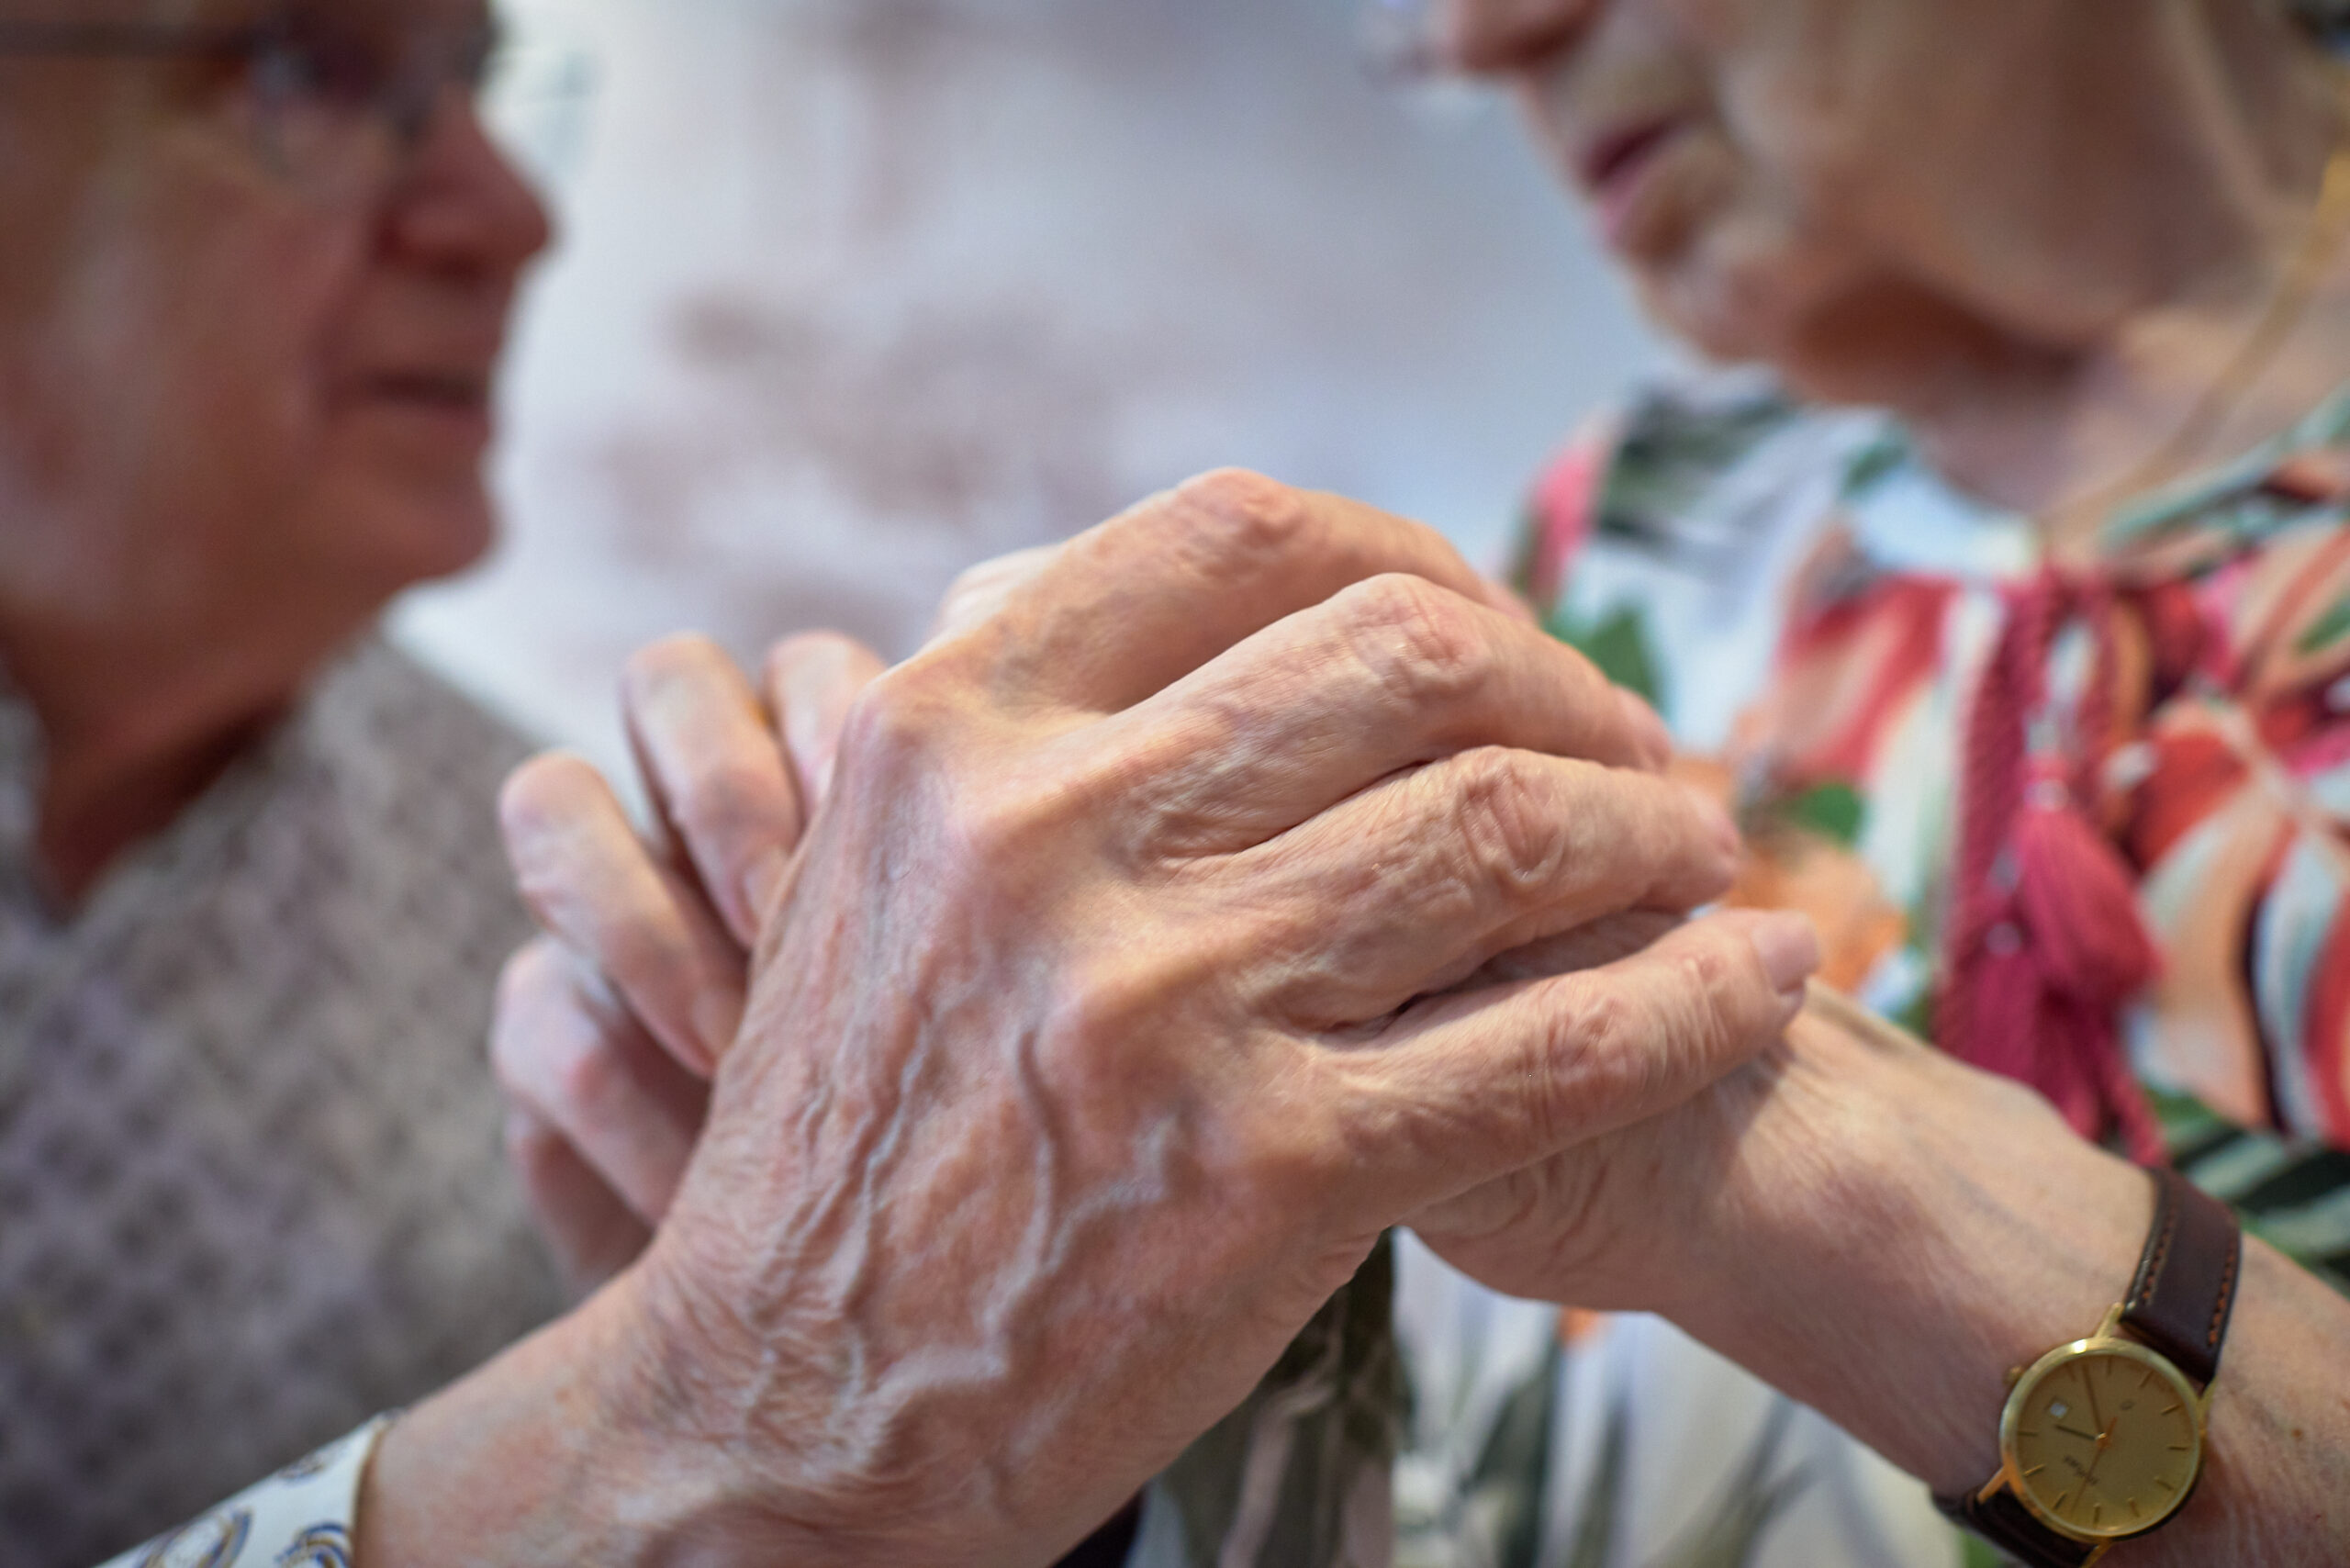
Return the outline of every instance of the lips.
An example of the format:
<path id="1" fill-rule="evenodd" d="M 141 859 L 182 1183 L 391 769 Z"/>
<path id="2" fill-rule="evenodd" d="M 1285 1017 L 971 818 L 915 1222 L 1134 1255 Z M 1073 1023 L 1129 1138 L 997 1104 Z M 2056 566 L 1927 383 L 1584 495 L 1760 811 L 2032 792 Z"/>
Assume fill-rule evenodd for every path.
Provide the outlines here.
<path id="1" fill-rule="evenodd" d="M 1684 122 L 1673 117 L 1662 117 L 1621 126 L 1595 138 L 1578 161 L 1578 173 L 1585 189 L 1595 196 L 1605 195 L 1614 186 L 1635 176 L 1655 151 L 1679 129 Z"/>
<path id="2" fill-rule="evenodd" d="M 379 373 L 366 377 L 364 385 L 370 396 L 381 399 L 421 405 L 452 412 L 476 412 L 488 407 L 492 379 L 487 371 L 416 369 Z"/>

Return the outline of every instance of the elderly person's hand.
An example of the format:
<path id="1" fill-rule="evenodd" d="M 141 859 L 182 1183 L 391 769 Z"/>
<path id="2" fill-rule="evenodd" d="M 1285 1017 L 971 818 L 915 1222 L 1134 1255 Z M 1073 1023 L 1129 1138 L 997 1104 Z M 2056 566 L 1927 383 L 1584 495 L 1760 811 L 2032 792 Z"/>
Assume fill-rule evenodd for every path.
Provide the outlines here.
<path id="1" fill-rule="evenodd" d="M 642 790 L 655 814 L 650 834 L 637 834 L 611 785 L 586 760 L 560 750 L 536 756 L 509 778 L 499 802 L 502 828 L 518 884 L 544 932 L 509 960 L 493 1024 L 490 1055 L 508 1105 L 507 1148 L 545 1238 L 576 1287 L 599 1284 L 641 1253 L 673 1197 L 707 1114 L 709 1077 L 741 1021 L 750 950 L 805 823 L 829 790 L 842 728 L 854 700 L 885 666 L 868 648 L 833 633 L 789 636 L 767 652 L 756 686 L 714 642 L 690 633 L 664 640 L 635 654 L 624 667 L 620 700 Z M 933 634 L 942 638 L 983 621 L 1057 555 L 1058 546 L 1018 551 L 965 571 L 943 599 Z"/>
<path id="2" fill-rule="evenodd" d="M 756 689 L 714 643 L 687 635 L 655 644 L 630 660 L 621 687 L 624 718 L 655 821 L 652 835 L 641 838 L 611 788 L 590 765 L 571 754 L 546 754 L 517 771 L 502 794 L 501 817 L 518 882 L 546 934 L 517 953 L 505 971 L 490 1054 L 509 1104 L 508 1148 L 546 1238 L 576 1283 L 598 1284 L 638 1256 L 670 1204 L 706 1115 L 709 1077 L 741 1021 L 749 955 L 806 820 L 827 790 L 841 727 L 856 695 L 883 667 L 878 656 L 845 637 L 813 633 L 784 640 L 768 654 Z"/>
<path id="3" fill-rule="evenodd" d="M 842 727 L 855 698 L 885 666 L 871 650 L 835 633 L 788 637 L 767 653 L 756 685 L 710 639 L 689 634 L 665 639 L 633 655 L 623 670 L 620 700 L 642 790 L 655 814 L 650 834 L 638 834 L 610 782 L 576 754 L 550 751 L 516 770 L 502 794 L 500 818 L 517 881 L 544 932 L 509 961 L 492 1028 L 491 1057 L 509 1107 L 507 1147 L 543 1235 L 576 1287 L 599 1284 L 641 1253 L 673 1197 L 707 1114 L 707 1081 L 741 1019 L 748 964 L 762 918 L 806 822 L 828 790 Z M 996 557 L 962 573 L 940 603 L 934 641 L 981 623 L 1059 554 L 1051 545 Z M 1486 584 L 1487 602 L 1511 614 L 1526 613 L 1505 587 Z M 1617 698 L 1631 725 L 1646 734 L 1656 722 L 1635 700 Z"/>
<path id="4" fill-rule="evenodd" d="M 711 1561 L 1039 1562 L 1076 1540 L 1243 1395 L 1389 1224 L 1682 1101 L 1774 1039 L 1795 1008 L 1808 939 L 1761 915 L 1700 919 L 1621 961 L 1568 977 L 1454 990 L 1500 954 L 1627 910 L 1684 911 L 1725 885 L 1731 851 L 1719 821 L 1658 773 L 1655 737 L 1583 661 L 1483 602 L 1478 581 L 1435 536 L 1360 508 L 1229 475 L 1193 484 L 1080 540 L 988 618 L 874 683 L 847 726 L 837 789 L 815 819 L 761 941 L 744 1026 L 719 1066 L 708 1131 L 651 1250 L 575 1316 L 396 1426 L 378 1456 L 362 1526 L 368 1562 L 543 1556 L 622 1561 L 692 1548 Z"/>

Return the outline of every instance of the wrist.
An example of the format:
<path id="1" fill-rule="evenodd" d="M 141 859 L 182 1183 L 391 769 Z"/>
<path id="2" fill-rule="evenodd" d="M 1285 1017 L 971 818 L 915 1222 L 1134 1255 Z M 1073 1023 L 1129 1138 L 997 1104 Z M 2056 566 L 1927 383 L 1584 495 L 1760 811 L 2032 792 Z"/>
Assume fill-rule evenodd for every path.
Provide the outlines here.
<path id="1" fill-rule="evenodd" d="M 697 1435 L 684 1407 L 693 1388 L 652 1335 L 638 1275 L 632 1271 L 574 1311 L 401 1417 L 382 1438 L 364 1481 L 356 1522 L 356 1562 L 364 1568 L 406 1568 L 459 1561 L 491 1565 L 581 1562 L 709 1565 L 823 1562 L 763 1499 L 728 1446 Z"/>
<path id="2" fill-rule="evenodd" d="M 1978 1486 L 1998 1466 L 1997 1426 L 2009 1373 L 2063 1341 L 2085 1336 L 2126 1292 L 2153 1206 L 2144 1173 L 2080 1140 L 2038 1097 L 1915 1045 L 1876 1041 L 1807 1014 L 1756 1110 L 1707 1239 L 1718 1287 L 1692 1293 L 1679 1317 L 1689 1330 L 1827 1415 L 1940 1491 Z"/>

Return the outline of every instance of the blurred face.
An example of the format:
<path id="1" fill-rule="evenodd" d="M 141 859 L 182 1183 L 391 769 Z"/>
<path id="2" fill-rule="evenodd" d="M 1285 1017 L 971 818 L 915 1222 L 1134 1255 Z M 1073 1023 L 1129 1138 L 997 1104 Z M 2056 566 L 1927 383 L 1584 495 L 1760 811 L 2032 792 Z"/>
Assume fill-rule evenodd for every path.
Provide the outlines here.
<path id="1" fill-rule="evenodd" d="M 483 552 L 493 530 L 481 469 L 491 437 L 491 382 L 520 273 L 549 239 L 543 210 L 485 138 L 459 73 L 412 68 L 402 79 L 429 88 L 404 118 L 391 110 L 396 62 L 453 60 L 485 18 L 475 0 L 315 0 L 287 28 L 309 40 L 306 62 L 257 72 L 235 57 L 0 59 L 0 590 L 13 606 L 83 617 L 177 619 L 209 606 L 263 617 L 325 607 L 361 616 L 404 585 L 460 568 Z M 218 39 L 265 15 L 254 2 L 161 6 L 139 0 L 47 6 L 0 0 L 0 19 L 167 22 Z"/>
<path id="2" fill-rule="evenodd" d="M 1936 297 L 1966 307 L 2032 308 L 2034 280 L 2013 278 L 2008 236 L 2053 216 L 2062 230 L 2064 193 L 2041 149 L 2096 106 L 2093 91 L 2068 96 L 2076 66 L 2094 71 L 2104 17 L 2045 0 L 1443 0 L 1440 20 L 1460 60 L 1514 84 L 1543 148 L 1592 204 L 1599 230 L 1663 323 L 1718 356 L 1789 361 L 1834 319 L 1895 314 L 1893 301 Z"/>

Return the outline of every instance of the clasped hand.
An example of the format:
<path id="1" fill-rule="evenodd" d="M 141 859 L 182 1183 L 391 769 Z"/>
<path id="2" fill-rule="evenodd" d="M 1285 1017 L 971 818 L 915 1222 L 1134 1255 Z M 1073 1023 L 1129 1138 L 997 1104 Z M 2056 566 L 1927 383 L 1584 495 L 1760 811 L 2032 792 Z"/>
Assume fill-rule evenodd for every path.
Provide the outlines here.
<path id="1" fill-rule="evenodd" d="M 691 1474 L 694 1540 L 791 1544 L 802 1562 L 1048 1562 L 1241 1398 L 1388 1226 L 1412 1220 L 1472 1265 L 1589 1249 L 1595 1183 L 1561 1181 L 1561 1162 L 1606 1159 L 1604 1135 L 1673 1110 L 1780 1037 L 1817 954 L 1802 922 L 1748 913 L 1683 918 L 1728 886 L 1737 839 L 1719 812 L 1663 776 L 1668 748 L 1654 717 L 1498 599 L 1437 535 L 1361 507 L 1230 473 L 1196 481 L 1069 543 L 966 582 L 936 641 L 895 670 L 833 640 L 787 644 L 760 695 L 706 644 L 665 644 L 631 673 L 631 722 L 662 830 L 640 846 L 604 785 L 576 761 L 542 760 L 509 786 L 505 812 L 520 880 L 552 935 L 510 971 L 495 1051 L 518 1112 L 517 1152 L 554 1237 L 626 1330 L 611 1396 Z"/>

